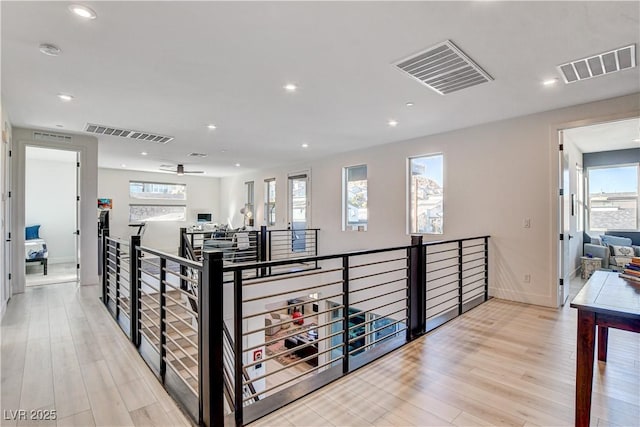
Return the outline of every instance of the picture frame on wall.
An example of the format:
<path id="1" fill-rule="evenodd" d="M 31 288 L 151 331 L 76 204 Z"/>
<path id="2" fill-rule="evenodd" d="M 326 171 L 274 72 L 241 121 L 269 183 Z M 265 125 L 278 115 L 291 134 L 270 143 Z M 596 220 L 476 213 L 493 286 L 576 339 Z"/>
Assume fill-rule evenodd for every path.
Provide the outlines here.
<path id="1" fill-rule="evenodd" d="M 113 206 L 113 203 L 111 198 L 98 198 L 98 209 L 103 210 L 111 210 Z"/>

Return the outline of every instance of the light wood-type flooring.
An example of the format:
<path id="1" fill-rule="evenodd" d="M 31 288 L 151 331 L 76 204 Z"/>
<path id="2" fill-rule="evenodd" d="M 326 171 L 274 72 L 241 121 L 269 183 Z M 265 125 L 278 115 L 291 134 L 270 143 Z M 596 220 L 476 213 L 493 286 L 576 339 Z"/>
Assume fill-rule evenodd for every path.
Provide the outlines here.
<path id="1" fill-rule="evenodd" d="M 0 422 L 1 426 L 24 425 L 50 426 L 191 426 L 189 422 L 169 396 L 100 302 L 98 286 L 78 287 L 76 282 L 27 288 L 26 292 L 12 298 L 1 324 L 1 403 Z M 11 420 L 11 412 L 21 409 L 29 411 L 33 409 L 56 410 L 57 421 Z"/>
<path id="2" fill-rule="evenodd" d="M 257 421 L 252 426 L 493 426 L 571 426 L 574 422 L 576 343 L 576 311 L 568 306 L 558 310 L 493 299 L 410 344 L 302 399 Z M 594 388 L 591 425 L 596 426 L 640 426 L 640 334 L 610 329 L 608 363 L 599 362 L 594 373 Z M 575 295 L 580 286 L 571 287 Z"/>

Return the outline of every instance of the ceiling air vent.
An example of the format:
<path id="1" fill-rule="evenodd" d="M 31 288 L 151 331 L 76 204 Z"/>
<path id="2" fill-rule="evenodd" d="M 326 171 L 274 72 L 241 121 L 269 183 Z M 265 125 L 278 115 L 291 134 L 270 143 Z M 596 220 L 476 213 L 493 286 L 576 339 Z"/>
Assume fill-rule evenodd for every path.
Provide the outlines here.
<path id="1" fill-rule="evenodd" d="M 202 153 L 193 152 L 187 155 L 190 157 L 204 158 L 208 156 L 208 154 Z"/>
<path id="2" fill-rule="evenodd" d="M 69 143 L 72 141 L 72 137 L 67 135 L 53 133 L 49 132 L 35 131 L 33 133 L 33 139 L 43 141 L 52 141 Z"/>
<path id="3" fill-rule="evenodd" d="M 558 66 L 559 70 L 563 76 L 565 83 L 571 83 L 631 68 L 636 67 L 636 62 L 635 43 L 628 46 L 585 58 L 577 60 Z"/>
<path id="4" fill-rule="evenodd" d="M 398 68 L 431 89 L 442 95 L 446 94 L 493 80 L 491 76 L 482 69 L 450 41 L 450 39 L 438 44 L 409 58 L 407 58 L 393 64 Z"/>
<path id="5" fill-rule="evenodd" d="M 155 133 L 124 129 L 103 125 L 87 123 L 84 130 L 87 132 L 100 135 L 107 135 L 140 140 L 148 142 L 159 143 L 165 144 L 173 140 L 174 137 L 162 135 Z"/>

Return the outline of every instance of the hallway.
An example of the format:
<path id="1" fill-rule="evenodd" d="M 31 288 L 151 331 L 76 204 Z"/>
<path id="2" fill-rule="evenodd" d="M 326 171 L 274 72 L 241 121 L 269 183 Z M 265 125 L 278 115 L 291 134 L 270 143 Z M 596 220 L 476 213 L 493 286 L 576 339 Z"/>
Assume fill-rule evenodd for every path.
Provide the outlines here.
<path id="1" fill-rule="evenodd" d="M 1 325 L 2 425 L 75 426 L 187 426 L 191 425 L 148 368 L 101 304 L 97 286 L 77 287 L 74 282 L 36 287 L 29 287 L 25 293 L 12 297 Z M 56 411 L 56 421 L 10 420 L 18 409 L 29 410 L 36 409 Z"/>

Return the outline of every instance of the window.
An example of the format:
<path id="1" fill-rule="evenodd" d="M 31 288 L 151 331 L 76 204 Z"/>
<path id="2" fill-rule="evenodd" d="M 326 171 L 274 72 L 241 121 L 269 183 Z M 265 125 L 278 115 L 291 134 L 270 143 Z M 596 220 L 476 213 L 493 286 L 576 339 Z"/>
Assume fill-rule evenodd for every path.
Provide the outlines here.
<path id="1" fill-rule="evenodd" d="M 248 181 L 250 182 L 245 182 L 246 199 L 245 200 L 245 207 L 247 211 L 252 213 L 253 215 L 254 209 L 254 182 L 252 181 Z"/>
<path id="2" fill-rule="evenodd" d="M 635 230 L 640 228 L 638 221 L 638 189 L 639 185 L 638 164 L 621 166 L 588 168 L 589 204 L 589 230 L 594 231 L 619 230 Z"/>
<path id="3" fill-rule="evenodd" d="M 135 223 L 135 222 L 152 221 L 185 221 L 186 217 L 186 206 L 182 205 L 147 205 L 131 204 L 129 207 L 129 221 Z"/>
<path id="4" fill-rule="evenodd" d="M 129 183 L 130 197 L 137 199 L 148 199 L 171 200 L 186 200 L 186 184 L 157 183 L 151 182 L 130 181 Z"/>
<path id="5" fill-rule="evenodd" d="M 443 154 L 434 155 L 409 158 L 409 184 L 410 188 L 409 201 L 409 211 L 410 233 L 443 234 Z"/>
<path id="6" fill-rule="evenodd" d="M 579 165 L 576 165 L 576 181 L 577 185 L 576 216 L 576 231 L 584 231 L 584 221 L 585 205 L 584 201 L 585 197 L 585 192 L 584 187 L 585 181 L 583 168 Z"/>
<path id="7" fill-rule="evenodd" d="M 367 165 L 360 165 L 358 166 L 347 167 L 343 169 L 343 230 L 351 230 L 366 231 L 368 223 L 368 214 L 367 203 L 368 199 L 367 188 Z"/>
<path id="8" fill-rule="evenodd" d="M 265 217 L 265 221 L 267 225 L 275 225 L 276 223 L 275 207 L 276 199 L 276 182 L 275 178 L 265 179 L 265 208 L 264 213 Z"/>

